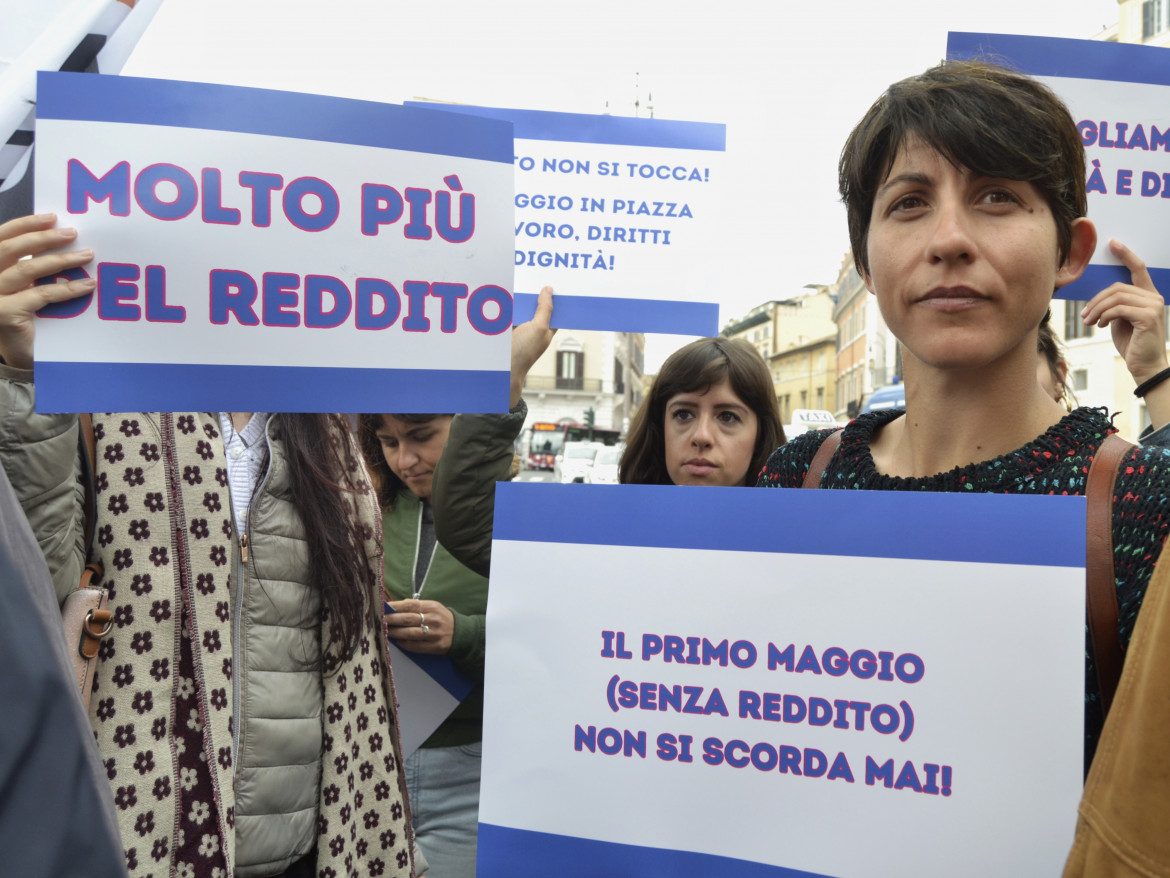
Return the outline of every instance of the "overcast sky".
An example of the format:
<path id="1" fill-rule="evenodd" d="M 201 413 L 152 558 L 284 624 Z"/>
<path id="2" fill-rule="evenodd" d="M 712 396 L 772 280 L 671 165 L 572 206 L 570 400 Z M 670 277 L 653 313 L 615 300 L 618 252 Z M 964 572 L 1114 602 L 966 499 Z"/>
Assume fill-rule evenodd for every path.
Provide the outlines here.
<path id="1" fill-rule="evenodd" d="M 660 118 L 727 123 L 727 223 L 735 235 L 725 252 L 711 254 L 726 269 L 719 294 L 722 321 L 742 315 L 759 302 L 796 295 L 806 283 L 832 283 L 849 244 L 835 186 L 837 157 L 849 129 L 890 82 L 921 71 L 944 57 L 948 29 L 1088 38 L 1118 20 L 1117 0 L 844 0 L 797 3 L 756 0 L 592 0 L 588 3 L 550 3 L 545 0 L 429 0 L 334 0 L 328 4 L 303 0 L 165 0 L 124 73 L 303 91 L 392 102 L 421 98 L 515 108 L 634 115 L 636 99 Z M 648 369 L 682 340 L 663 338 L 648 346 Z"/>

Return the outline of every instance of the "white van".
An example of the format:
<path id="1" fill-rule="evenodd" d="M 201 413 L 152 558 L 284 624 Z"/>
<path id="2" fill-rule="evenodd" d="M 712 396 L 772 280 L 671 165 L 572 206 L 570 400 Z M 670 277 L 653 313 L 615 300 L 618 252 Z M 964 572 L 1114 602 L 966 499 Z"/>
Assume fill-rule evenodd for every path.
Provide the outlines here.
<path id="1" fill-rule="evenodd" d="M 830 411 L 798 409 L 793 411 L 792 423 L 784 425 L 785 436 L 789 440 L 805 432 L 824 429 L 835 429 L 840 426 Z"/>

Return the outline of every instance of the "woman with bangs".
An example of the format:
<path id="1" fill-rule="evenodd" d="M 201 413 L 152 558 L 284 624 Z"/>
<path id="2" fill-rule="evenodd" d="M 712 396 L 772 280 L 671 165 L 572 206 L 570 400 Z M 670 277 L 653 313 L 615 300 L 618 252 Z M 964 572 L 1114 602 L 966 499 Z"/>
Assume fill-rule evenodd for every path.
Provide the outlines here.
<path id="1" fill-rule="evenodd" d="M 746 342 L 721 338 L 701 338 L 684 346 L 667 358 L 632 422 L 619 466 L 620 483 L 725 487 L 753 485 L 766 456 L 785 440 L 770 373 L 760 354 Z M 503 415 L 457 415 L 451 424 L 448 445 L 436 467 L 434 481 L 436 535 L 453 556 L 472 570 L 486 576 L 490 567 L 495 482 L 509 478 L 514 443 L 528 414 L 521 393 L 528 372 L 551 342 L 552 289 L 542 290 L 535 318 L 514 331 L 511 370 L 511 411 Z"/>
<path id="2" fill-rule="evenodd" d="M 838 445 L 820 475 L 819 487 L 841 489 L 1037 493 L 1085 493 L 1088 466 L 1114 427 L 1104 409 L 1066 408 L 1037 381 L 1038 333 L 1055 290 L 1079 278 L 1096 248 L 1096 230 L 1087 217 L 1084 150 L 1073 118 L 1052 92 L 1033 79 L 993 65 L 974 62 L 948 62 L 890 87 L 853 130 L 842 152 L 839 172 L 856 266 L 903 349 L 907 408 L 862 414 L 841 431 Z M 1120 645 L 1128 642 L 1168 526 L 1166 500 L 1170 493 L 1170 452 L 1141 446 L 1127 451 L 1115 483 L 1113 537 Z M 1149 335 L 1135 302 L 1155 289 L 1142 262 L 1115 240 L 1109 246 L 1131 272 L 1133 284 L 1115 284 L 1095 297 L 1081 313 L 1086 324 L 1110 325 L 1120 353 L 1130 363 Z M 772 454 L 758 483 L 764 487 L 800 487 L 827 431 L 803 435 Z M 1091 641 L 1086 654 L 1085 759 L 1090 765 L 1104 720 Z M 1150 385 L 1159 375 L 1145 371 L 1134 361 L 1134 379 Z"/>
<path id="3" fill-rule="evenodd" d="M 753 485 L 769 453 L 785 441 L 771 377 L 758 351 L 745 341 L 720 338 L 700 338 L 668 356 L 632 423 L 619 468 L 621 484 L 664 484 L 731 487 Z"/>

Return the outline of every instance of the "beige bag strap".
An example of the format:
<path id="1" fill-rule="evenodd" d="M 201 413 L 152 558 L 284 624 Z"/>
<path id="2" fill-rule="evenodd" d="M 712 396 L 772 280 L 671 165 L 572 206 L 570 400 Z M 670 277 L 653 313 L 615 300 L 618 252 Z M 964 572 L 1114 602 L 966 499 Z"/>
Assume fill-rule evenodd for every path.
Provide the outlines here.
<path id="1" fill-rule="evenodd" d="M 103 572 L 102 566 L 91 558 L 96 525 L 96 490 L 95 483 L 96 443 L 92 420 L 88 413 L 79 416 L 79 447 L 84 488 L 84 504 L 85 564 L 78 587 L 67 596 L 62 607 L 63 624 L 77 685 L 83 704 L 88 712 L 94 671 L 94 662 L 102 640 L 112 628 L 114 618 L 108 607 L 109 594 L 106 589 L 92 584 L 95 578 L 100 581 Z"/>
<path id="2" fill-rule="evenodd" d="M 825 437 L 813 458 L 802 484 L 802 488 L 817 488 L 829 461 L 840 445 L 842 429 L 837 429 Z"/>
<path id="3" fill-rule="evenodd" d="M 1086 566 L 1087 591 L 1086 596 L 1087 615 L 1103 713 L 1107 715 L 1120 679 L 1124 657 L 1118 634 L 1118 609 L 1112 538 L 1114 487 L 1120 461 L 1135 447 L 1115 434 L 1109 434 L 1102 443 L 1090 466 L 1085 492 L 1087 501 Z"/>

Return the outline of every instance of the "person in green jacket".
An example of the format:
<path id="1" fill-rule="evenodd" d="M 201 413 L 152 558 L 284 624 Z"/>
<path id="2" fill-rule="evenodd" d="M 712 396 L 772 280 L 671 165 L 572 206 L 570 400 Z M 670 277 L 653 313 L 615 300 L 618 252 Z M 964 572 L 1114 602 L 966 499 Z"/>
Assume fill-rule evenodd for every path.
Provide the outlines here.
<path id="1" fill-rule="evenodd" d="M 432 472 L 445 444 L 453 415 L 447 414 L 363 414 L 358 421 L 361 447 L 376 488 L 383 515 L 384 583 L 390 611 L 383 616 L 387 632 L 396 645 L 407 652 L 450 656 L 457 670 L 475 682 L 475 688 L 406 762 L 407 783 L 414 803 L 412 814 L 419 843 L 428 853 L 430 878 L 471 878 L 475 873 L 482 725 L 487 579 L 459 563 L 436 541 L 430 496 Z"/>
<path id="2" fill-rule="evenodd" d="M 488 579 L 460 563 L 436 540 L 431 498 L 433 476 L 453 425 L 464 417 L 447 414 L 362 414 L 359 419 L 359 442 L 383 512 L 384 580 L 389 610 L 383 618 L 387 633 L 396 645 L 407 652 L 449 656 L 457 669 L 478 685 L 405 763 L 416 837 L 427 853 L 429 878 L 475 878 L 482 731 L 485 631 Z M 551 342 L 552 289 L 542 289 L 534 319 L 513 329 L 510 400 L 512 411 L 487 417 L 522 424 L 527 409 L 519 396 L 526 373 Z M 485 466 L 490 464 L 475 447 L 469 451 Z"/>

